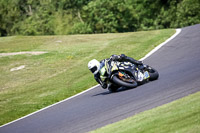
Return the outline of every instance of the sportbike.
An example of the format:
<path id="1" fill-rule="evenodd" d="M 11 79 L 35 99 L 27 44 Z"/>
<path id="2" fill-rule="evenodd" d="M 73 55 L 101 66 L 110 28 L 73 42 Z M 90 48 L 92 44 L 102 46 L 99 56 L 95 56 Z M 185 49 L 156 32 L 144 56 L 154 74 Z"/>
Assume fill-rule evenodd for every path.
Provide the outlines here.
<path id="1" fill-rule="evenodd" d="M 115 92 L 121 87 L 133 88 L 138 86 L 139 85 L 146 83 L 149 81 L 155 80 L 158 79 L 159 76 L 158 71 L 148 65 L 142 64 L 144 65 L 136 65 L 129 62 L 121 62 L 110 60 L 109 60 L 105 62 L 105 68 L 108 74 L 108 78 L 107 83 L 108 82 L 109 86 L 108 88 L 110 92 Z M 106 77 L 101 77 L 103 81 Z"/>

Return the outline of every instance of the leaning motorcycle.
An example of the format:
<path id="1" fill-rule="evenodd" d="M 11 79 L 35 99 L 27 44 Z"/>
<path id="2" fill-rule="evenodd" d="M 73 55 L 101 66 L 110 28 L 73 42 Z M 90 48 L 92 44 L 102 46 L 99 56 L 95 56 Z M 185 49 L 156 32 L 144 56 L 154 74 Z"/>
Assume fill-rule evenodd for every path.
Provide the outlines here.
<path id="1" fill-rule="evenodd" d="M 116 92 L 120 87 L 133 88 L 137 87 L 137 86 L 148 82 L 149 81 L 150 81 L 158 79 L 159 76 L 158 71 L 148 65 L 136 65 L 129 62 L 121 62 L 110 60 L 109 60 L 105 62 L 105 70 L 106 70 L 108 74 L 109 80 L 107 81 L 109 85 L 108 90 L 111 92 Z M 103 78 L 105 77 L 100 77 Z"/>

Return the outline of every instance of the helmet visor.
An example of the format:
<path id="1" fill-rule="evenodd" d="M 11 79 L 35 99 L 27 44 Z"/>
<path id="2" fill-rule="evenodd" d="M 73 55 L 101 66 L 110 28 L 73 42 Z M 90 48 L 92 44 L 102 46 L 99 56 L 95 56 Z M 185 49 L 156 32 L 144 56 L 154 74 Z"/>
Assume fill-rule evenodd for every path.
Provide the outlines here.
<path id="1" fill-rule="evenodd" d="M 97 67 L 96 66 L 90 69 L 90 70 L 93 74 L 96 70 L 97 72 Z"/>

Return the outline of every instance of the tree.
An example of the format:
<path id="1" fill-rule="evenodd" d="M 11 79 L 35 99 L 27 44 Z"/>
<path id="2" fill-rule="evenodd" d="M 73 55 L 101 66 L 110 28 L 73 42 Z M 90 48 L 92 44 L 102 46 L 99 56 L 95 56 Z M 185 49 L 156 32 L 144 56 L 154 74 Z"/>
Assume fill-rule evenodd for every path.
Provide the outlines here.
<path id="1" fill-rule="evenodd" d="M 83 7 L 84 16 L 83 17 L 85 22 L 92 27 L 93 31 L 93 32 L 98 33 L 117 32 L 135 31 L 136 29 L 137 22 L 137 18 L 134 14 L 134 9 L 128 4 L 127 4 L 125 0 L 95 0 L 88 3 L 88 5 Z"/>
<path id="2" fill-rule="evenodd" d="M 200 23 L 200 0 L 183 0 L 182 2 L 178 4 L 177 11 L 176 16 L 177 14 L 177 18 L 175 27 L 182 27 L 195 24 Z"/>
<path id="3" fill-rule="evenodd" d="M 13 35 L 12 30 L 14 24 L 21 20 L 22 16 L 21 18 L 21 12 L 19 6 L 18 6 L 20 2 L 20 0 L 14 0 L 16 1 L 10 0 L 1 0 L 0 3 L 0 36 L 2 36 Z"/>
<path id="4" fill-rule="evenodd" d="M 60 8 L 64 10 L 71 10 L 72 14 L 77 17 L 79 18 L 80 22 L 84 23 L 83 22 L 83 18 L 82 20 L 81 13 L 82 7 L 88 4 L 91 0 L 61 0 L 59 6 L 60 4 Z"/>

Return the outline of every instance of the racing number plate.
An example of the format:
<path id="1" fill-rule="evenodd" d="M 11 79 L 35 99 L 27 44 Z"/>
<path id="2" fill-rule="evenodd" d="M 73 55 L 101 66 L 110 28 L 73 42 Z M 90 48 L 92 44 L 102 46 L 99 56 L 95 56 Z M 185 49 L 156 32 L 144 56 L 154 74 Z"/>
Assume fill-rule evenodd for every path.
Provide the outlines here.
<path id="1" fill-rule="evenodd" d="M 149 73 L 146 71 L 144 74 L 144 79 L 146 79 L 150 77 Z"/>

